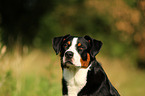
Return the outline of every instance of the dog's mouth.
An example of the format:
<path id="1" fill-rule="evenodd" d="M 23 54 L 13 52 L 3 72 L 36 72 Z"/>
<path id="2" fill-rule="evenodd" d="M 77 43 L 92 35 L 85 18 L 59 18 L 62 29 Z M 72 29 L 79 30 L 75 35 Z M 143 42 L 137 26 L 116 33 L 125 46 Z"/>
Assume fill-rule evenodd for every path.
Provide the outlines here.
<path id="1" fill-rule="evenodd" d="M 67 67 L 74 66 L 74 65 L 71 60 L 67 60 L 64 64 L 64 67 Z"/>
<path id="2" fill-rule="evenodd" d="M 73 65 L 72 61 L 66 61 L 65 64 L 69 64 Z"/>
<path id="3" fill-rule="evenodd" d="M 80 68 L 80 66 L 75 66 L 75 64 L 70 60 L 69 60 L 64 63 L 63 64 L 64 68 Z"/>

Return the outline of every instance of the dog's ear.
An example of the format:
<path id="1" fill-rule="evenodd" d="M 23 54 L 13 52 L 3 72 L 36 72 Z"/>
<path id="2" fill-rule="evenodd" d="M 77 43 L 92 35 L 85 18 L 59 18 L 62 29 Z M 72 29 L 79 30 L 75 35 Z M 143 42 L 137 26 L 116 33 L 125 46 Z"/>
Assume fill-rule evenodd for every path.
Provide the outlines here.
<path id="1" fill-rule="evenodd" d="M 69 37 L 70 37 L 70 34 L 68 35 L 57 37 L 55 37 L 52 42 L 53 46 L 54 51 L 55 50 L 57 56 L 58 54 L 61 50 L 61 46 L 64 41 Z"/>
<path id="2" fill-rule="evenodd" d="M 102 42 L 94 39 L 89 36 L 87 36 L 87 35 L 83 37 L 89 42 L 91 47 L 90 50 L 90 55 L 94 58 L 99 52 L 101 48 L 102 44 Z"/>

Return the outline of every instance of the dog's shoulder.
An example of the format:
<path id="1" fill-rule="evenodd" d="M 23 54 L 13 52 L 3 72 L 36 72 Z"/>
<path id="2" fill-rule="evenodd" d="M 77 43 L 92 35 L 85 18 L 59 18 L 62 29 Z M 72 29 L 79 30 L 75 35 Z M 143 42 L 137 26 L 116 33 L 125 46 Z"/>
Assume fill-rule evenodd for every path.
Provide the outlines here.
<path id="1" fill-rule="evenodd" d="M 79 96 L 81 96 L 85 94 L 87 94 L 87 96 L 91 95 L 92 96 L 97 96 L 95 95 L 100 96 L 120 96 L 118 92 L 117 91 L 110 82 L 105 72 L 102 67 L 102 66 L 98 61 L 94 60 L 91 64 L 92 64 L 89 71 L 88 70 L 87 82 L 86 86 L 83 88 L 79 94 Z"/>
<path id="2" fill-rule="evenodd" d="M 99 85 L 100 87 L 100 85 L 105 79 L 107 77 L 104 70 L 103 70 L 102 66 L 97 60 L 93 60 L 91 64 L 92 64 L 88 73 L 88 78 L 86 78 L 90 81 L 94 81 L 92 82 L 98 86 Z"/>
<path id="3" fill-rule="evenodd" d="M 100 72 L 101 72 L 103 77 L 105 74 L 105 72 L 102 67 L 101 62 L 100 64 L 97 60 L 93 60 L 91 63 L 90 71 L 93 72 L 94 75 L 100 74 L 101 76 Z M 99 73 L 98 74 L 98 72 L 99 72 Z M 104 75 L 103 76 L 103 74 L 104 74 Z"/>

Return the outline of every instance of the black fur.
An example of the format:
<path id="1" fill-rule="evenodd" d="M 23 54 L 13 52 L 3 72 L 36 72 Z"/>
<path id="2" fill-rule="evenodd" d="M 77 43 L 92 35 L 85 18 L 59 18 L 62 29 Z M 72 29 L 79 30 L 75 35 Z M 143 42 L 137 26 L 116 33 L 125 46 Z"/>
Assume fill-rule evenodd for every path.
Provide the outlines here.
<path id="1" fill-rule="evenodd" d="M 120 96 L 116 89 L 113 86 L 110 82 L 105 72 L 100 64 L 96 61 L 95 57 L 99 52 L 101 48 L 102 44 L 102 42 L 91 38 L 92 37 L 86 36 L 82 37 L 78 37 L 78 43 L 80 43 L 83 45 L 79 46 L 83 48 L 83 50 L 80 50 L 78 45 L 77 50 L 79 54 L 80 54 L 82 59 L 85 60 L 87 59 L 87 53 L 89 53 L 91 57 L 90 60 L 89 64 L 92 64 L 89 71 L 88 70 L 87 77 L 87 82 L 86 84 L 81 90 L 78 94 L 78 96 Z M 61 61 L 62 72 L 64 67 L 62 63 L 62 59 L 65 51 L 66 50 L 69 48 L 69 45 L 64 45 L 69 41 L 73 41 L 71 40 L 75 37 L 74 36 L 66 35 L 65 36 L 57 37 L 56 36 L 53 40 L 53 47 L 57 55 L 60 51 Z M 68 94 L 67 83 L 65 79 L 63 77 L 62 79 L 62 87 L 63 95 L 67 95 Z"/>
<path id="2" fill-rule="evenodd" d="M 90 63 L 92 64 L 90 70 L 88 71 L 87 82 L 87 83 L 84 87 L 79 93 L 78 96 L 120 96 L 118 92 L 117 91 L 110 82 L 108 78 L 100 64 L 95 60 Z"/>
<path id="3" fill-rule="evenodd" d="M 67 83 L 63 77 L 62 79 L 62 90 L 63 94 L 68 94 Z"/>
<path id="4" fill-rule="evenodd" d="M 53 46 L 54 51 L 55 50 L 57 56 L 58 54 L 61 50 L 61 46 L 63 42 L 63 40 L 65 40 L 69 37 L 71 36 L 69 35 L 64 35 L 66 36 L 55 37 L 52 42 Z"/>
<path id="5" fill-rule="evenodd" d="M 90 44 L 91 45 L 90 54 L 94 59 L 95 57 L 99 52 L 102 46 L 102 42 L 97 40 L 93 39 L 90 37 L 86 35 L 86 36 L 83 37 L 87 40 L 88 40 L 88 41 Z"/>

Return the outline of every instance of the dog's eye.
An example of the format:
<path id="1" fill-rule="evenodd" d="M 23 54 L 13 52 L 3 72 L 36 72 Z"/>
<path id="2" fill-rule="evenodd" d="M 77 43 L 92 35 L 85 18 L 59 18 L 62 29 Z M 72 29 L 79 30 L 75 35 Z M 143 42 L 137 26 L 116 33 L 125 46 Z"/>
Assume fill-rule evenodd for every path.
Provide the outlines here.
<path id="1" fill-rule="evenodd" d="M 77 49 L 81 50 L 84 48 L 81 47 Z"/>
<path id="2" fill-rule="evenodd" d="M 64 45 L 64 48 L 67 48 L 68 46 L 68 44 L 66 42 Z"/>
<path id="3" fill-rule="evenodd" d="M 79 48 L 78 46 L 78 50 L 81 51 L 84 49 L 84 48 L 80 46 Z"/>
<path id="4" fill-rule="evenodd" d="M 71 45 L 69 44 L 71 43 L 69 40 L 68 42 L 64 44 L 64 48 L 66 48 Z"/>
<path id="5" fill-rule="evenodd" d="M 77 43 L 79 44 L 76 46 L 78 46 L 78 50 L 81 51 L 84 49 L 84 45 L 83 47 L 81 43 Z"/>

